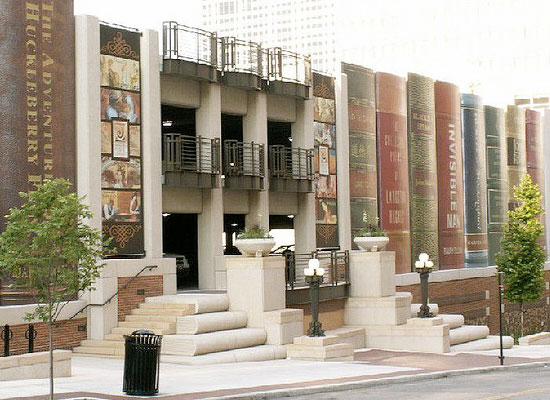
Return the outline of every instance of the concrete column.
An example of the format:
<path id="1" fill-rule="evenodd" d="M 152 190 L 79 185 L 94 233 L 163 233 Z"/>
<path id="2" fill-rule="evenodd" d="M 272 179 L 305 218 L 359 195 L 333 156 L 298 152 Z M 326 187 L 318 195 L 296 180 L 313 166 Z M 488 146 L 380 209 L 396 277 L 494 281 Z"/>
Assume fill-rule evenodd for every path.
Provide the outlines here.
<path id="1" fill-rule="evenodd" d="M 246 217 L 246 226 L 257 226 L 264 229 L 269 229 L 269 193 L 268 191 L 269 181 L 267 177 L 268 173 L 267 156 L 268 151 L 267 146 L 268 141 L 267 130 L 267 97 L 265 93 L 257 91 L 248 92 L 248 105 L 247 114 L 243 119 L 243 141 L 264 144 L 265 148 L 264 168 L 265 172 L 264 185 L 264 190 L 260 191 L 254 190 L 249 192 L 249 196 L 250 206 L 249 213 Z"/>
<path id="2" fill-rule="evenodd" d="M 316 250 L 315 204 L 315 193 L 298 193 L 297 197 L 298 201 L 298 212 L 294 219 L 295 243 L 295 248 L 297 253 L 307 253 Z M 312 91 L 310 88 L 310 100 L 296 101 L 296 122 L 292 124 L 292 143 L 293 147 L 299 147 L 307 149 L 314 149 L 313 116 L 314 103 L 312 99 Z"/>
<path id="3" fill-rule="evenodd" d="M 162 186 L 161 177 L 162 173 L 161 166 L 161 120 L 160 97 L 160 78 L 159 63 L 158 32 L 146 29 L 143 33 L 141 40 L 141 78 L 142 90 L 141 103 L 143 120 L 142 127 L 142 133 L 143 147 L 142 151 L 143 163 L 143 192 L 145 248 L 147 258 L 161 258 L 163 253 L 162 234 Z"/>
<path id="4" fill-rule="evenodd" d="M 338 219 L 339 241 L 342 250 L 351 249 L 351 224 L 350 201 L 349 166 L 349 134 L 348 111 L 348 95 L 347 74 L 340 74 L 336 81 L 336 126 L 337 170 L 337 199 Z"/>
<path id="5" fill-rule="evenodd" d="M 102 230 L 101 165 L 101 149 L 100 72 L 100 47 L 99 20 L 92 16 L 81 15 L 75 17 L 75 39 L 80 45 L 76 46 L 76 125 L 77 147 L 77 192 L 80 197 L 85 196 L 84 202 L 89 206 L 94 216 L 88 221 L 89 225 L 97 230 Z M 108 332 L 113 322 L 112 318 L 117 316 L 112 307 L 116 307 L 116 301 L 107 307 L 109 312 L 99 307 L 89 307 L 87 312 L 88 324 L 88 337 L 92 339 L 103 339 L 104 334 Z M 116 289 L 116 280 L 110 276 L 110 271 L 108 267 L 102 270 L 101 276 L 96 283 L 96 290 L 86 293 L 83 297 L 89 303 L 102 304 Z"/>
<path id="6" fill-rule="evenodd" d="M 198 239 L 199 289 L 206 289 L 225 288 L 225 269 L 223 261 L 223 244 L 222 240 L 223 230 L 223 197 L 221 187 L 211 189 L 203 189 L 202 212 L 198 217 Z M 219 85 L 207 83 L 201 83 L 201 101 L 196 113 L 196 134 L 204 137 L 221 139 L 221 94 Z"/>

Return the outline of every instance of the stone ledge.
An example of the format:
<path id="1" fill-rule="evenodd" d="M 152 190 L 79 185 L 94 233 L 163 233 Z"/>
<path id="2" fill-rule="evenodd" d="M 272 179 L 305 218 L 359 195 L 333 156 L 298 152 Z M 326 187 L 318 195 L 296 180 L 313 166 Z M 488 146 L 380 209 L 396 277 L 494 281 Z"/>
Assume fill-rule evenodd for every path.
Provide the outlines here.
<path id="1" fill-rule="evenodd" d="M 49 377 L 49 352 L 39 352 L 0 358 L 0 381 L 18 380 L 25 379 L 39 379 Z M 71 362 L 72 352 L 67 350 L 54 350 L 54 377 L 71 377 Z"/>
<path id="2" fill-rule="evenodd" d="M 275 323 L 280 324 L 294 322 L 302 322 L 304 313 L 302 309 L 279 309 L 281 310 L 270 311 L 264 313 L 264 319 L 265 323 Z"/>
<path id="3" fill-rule="evenodd" d="M 532 334 L 534 335 L 529 335 L 519 338 L 519 344 L 520 346 L 543 345 L 550 345 L 550 332 L 540 332 L 542 333 Z"/>

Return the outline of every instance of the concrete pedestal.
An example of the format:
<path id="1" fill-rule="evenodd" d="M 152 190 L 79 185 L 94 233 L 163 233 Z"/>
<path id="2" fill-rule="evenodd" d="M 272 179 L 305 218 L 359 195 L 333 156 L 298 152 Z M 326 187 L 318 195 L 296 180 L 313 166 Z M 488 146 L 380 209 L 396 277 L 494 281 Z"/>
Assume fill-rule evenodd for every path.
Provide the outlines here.
<path id="1" fill-rule="evenodd" d="M 344 314 L 344 320 L 346 325 L 356 326 L 359 325 L 371 325 L 375 326 L 382 325 L 400 325 L 405 324 L 410 316 L 410 312 L 412 296 L 409 292 L 400 292 L 392 296 L 378 297 L 351 297 L 347 299 Z"/>
<path id="2" fill-rule="evenodd" d="M 331 335 L 329 336 L 318 337 L 300 336 L 294 339 L 294 343 L 287 346 L 287 355 L 290 359 L 324 361 L 353 361 L 353 344 L 341 343 L 339 337 L 335 335 Z"/>
<path id="3" fill-rule="evenodd" d="M 350 251 L 350 279 L 352 283 L 350 287 L 350 297 L 374 297 L 393 296 L 395 293 L 395 252 L 389 251 L 376 252 L 356 251 Z"/>

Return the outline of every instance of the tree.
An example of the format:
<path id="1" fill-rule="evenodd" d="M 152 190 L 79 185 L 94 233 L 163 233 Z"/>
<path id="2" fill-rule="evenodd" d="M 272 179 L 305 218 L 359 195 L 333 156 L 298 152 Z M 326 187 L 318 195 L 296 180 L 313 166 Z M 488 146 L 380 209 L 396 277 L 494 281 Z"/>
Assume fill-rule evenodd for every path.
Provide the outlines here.
<path id="1" fill-rule="evenodd" d="M 25 320 L 40 320 L 48 325 L 50 373 L 50 399 L 53 399 L 53 328 L 62 310 L 69 301 L 77 297 L 82 291 L 93 290 L 93 283 L 99 276 L 102 266 L 101 259 L 104 249 L 109 243 L 103 240 L 101 232 L 90 227 L 85 221 L 93 216 L 89 209 L 71 189 L 72 183 L 63 179 L 47 180 L 32 193 L 19 193 L 25 202 L 21 207 L 10 209 L 5 230 L 0 236 L 0 275 L 12 278 L 14 286 L 27 288 L 33 291 L 37 304 L 35 310 L 25 316 Z"/>
<path id="2" fill-rule="evenodd" d="M 539 300 L 543 292 L 545 283 L 544 278 L 544 271 L 545 253 L 538 240 L 543 236 L 543 226 L 540 219 L 544 213 L 542 205 L 542 195 L 537 184 L 533 183 L 529 174 L 524 174 L 518 186 L 514 187 L 514 196 L 520 205 L 513 210 L 508 211 L 509 220 L 501 240 L 501 250 L 496 259 L 499 271 L 504 272 L 504 297 L 512 303 L 520 303 L 520 336 L 523 336 L 524 328 L 524 303 Z"/>

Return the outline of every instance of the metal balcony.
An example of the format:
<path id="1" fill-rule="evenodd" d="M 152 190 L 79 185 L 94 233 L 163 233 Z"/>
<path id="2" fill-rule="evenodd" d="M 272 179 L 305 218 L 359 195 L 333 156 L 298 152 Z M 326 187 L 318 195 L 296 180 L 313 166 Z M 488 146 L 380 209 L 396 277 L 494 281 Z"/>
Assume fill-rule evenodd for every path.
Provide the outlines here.
<path id="1" fill-rule="evenodd" d="M 254 42 L 241 40 L 233 37 L 223 37 L 219 41 L 221 53 L 223 81 L 227 85 L 240 87 L 246 89 L 265 89 L 267 86 L 269 59 L 269 52 L 258 44 Z"/>
<path id="2" fill-rule="evenodd" d="M 313 191 L 313 181 L 314 177 L 313 164 L 313 149 L 292 148 L 281 145 L 274 145 L 269 147 L 270 190 L 285 192 L 301 192 L 305 193 Z"/>
<path id="3" fill-rule="evenodd" d="M 180 74 L 203 80 L 215 82 L 219 80 L 221 64 L 218 57 L 218 39 L 215 33 L 196 28 L 185 26 L 172 21 L 163 23 L 163 73 L 168 74 Z"/>
<path id="4" fill-rule="evenodd" d="M 219 187 L 220 161 L 220 140 L 197 136 L 197 137 L 175 133 L 163 134 L 163 166 L 164 184 L 169 185 L 177 185 L 181 186 L 205 188 Z"/>
<path id="5" fill-rule="evenodd" d="M 225 140 L 223 143 L 223 161 L 224 187 L 232 189 L 264 190 L 265 164 L 265 149 L 263 144 L 242 142 L 235 140 Z"/>
<path id="6" fill-rule="evenodd" d="M 275 94 L 290 95 L 306 99 L 309 99 L 309 89 L 312 85 L 312 78 L 311 61 L 310 56 L 307 56 L 277 47 L 269 49 L 269 90 Z"/>

